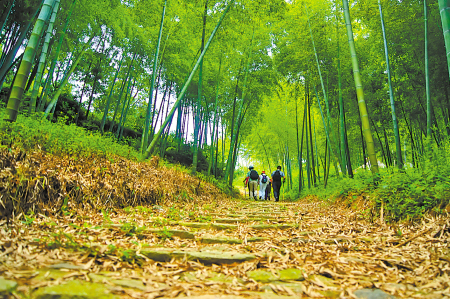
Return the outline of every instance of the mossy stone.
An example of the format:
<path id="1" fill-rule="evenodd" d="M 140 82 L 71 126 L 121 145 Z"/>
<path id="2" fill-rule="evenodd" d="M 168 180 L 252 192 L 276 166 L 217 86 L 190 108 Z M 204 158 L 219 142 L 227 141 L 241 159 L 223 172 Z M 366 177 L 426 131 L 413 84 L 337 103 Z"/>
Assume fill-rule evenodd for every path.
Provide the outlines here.
<path id="1" fill-rule="evenodd" d="M 52 269 L 45 268 L 38 270 L 39 274 L 31 280 L 35 282 L 37 281 L 41 281 L 56 280 L 63 277 L 69 273 L 66 271 L 61 271 L 56 269 Z"/>
<path id="2" fill-rule="evenodd" d="M 313 275 L 309 276 L 310 281 L 311 280 L 315 280 L 323 284 L 328 287 L 337 287 L 337 286 L 336 282 L 332 279 L 321 275 Z"/>
<path id="3" fill-rule="evenodd" d="M 295 224 L 278 224 L 277 227 L 279 229 L 285 229 L 296 228 L 299 226 Z"/>
<path id="4" fill-rule="evenodd" d="M 248 221 L 247 219 L 231 218 L 222 218 L 218 219 L 214 219 L 214 220 L 216 223 L 220 223 L 233 224 L 246 222 Z"/>
<path id="5" fill-rule="evenodd" d="M 204 237 L 200 238 L 200 241 L 205 244 L 231 244 L 229 245 L 236 244 L 242 244 L 243 242 L 242 240 L 229 238 L 225 237 Z"/>
<path id="6" fill-rule="evenodd" d="M 247 277 L 252 279 L 256 281 L 266 283 L 278 280 L 279 278 L 269 271 L 261 270 L 253 270 L 255 271 L 250 271 L 246 273 Z"/>
<path id="7" fill-rule="evenodd" d="M 256 230 L 276 229 L 277 227 L 277 225 L 269 225 L 265 224 L 262 224 L 258 225 L 251 225 L 248 227 Z"/>
<path id="8" fill-rule="evenodd" d="M 229 229 L 233 230 L 237 229 L 238 226 L 234 224 L 223 224 L 217 223 L 213 223 L 212 222 L 211 227 L 218 230 L 225 230 Z"/>
<path id="9" fill-rule="evenodd" d="M 359 299 L 395 299 L 396 297 L 385 292 L 379 289 L 360 289 L 353 292 L 353 294 Z"/>
<path id="10" fill-rule="evenodd" d="M 34 298 L 39 299 L 95 299 L 103 299 L 118 298 L 120 297 L 110 294 L 105 285 L 96 283 L 83 282 L 76 280 L 74 280 L 67 283 L 48 287 L 42 288 L 36 291 L 33 295 Z"/>
<path id="11" fill-rule="evenodd" d="M 171 229 L 167 230 L 155 229 L 149 229 L 148 232 L 159 234 L 166 234 L 166 233 L 179 238 L 184 239 L 195 239 L 195 234 L 192 233 L 192 232 L 181 230 L 177 230 Z"/>
<path id="12" fill-rule="evenodd" d="M 97 283 L 101 283 L 105 280 L 108 280 L 108 277 L 103 275 L 93 273 L 89 273 L 88 275 L 89 279 L 91 279 L 92 282 Z"/>
<path id="13" fill-rule="evenodd" d="M 339 298 L 341 294 L 341 291 L 331 290 L 319 290 L 318 292 L 323 296 L 327 298 Z"/>
<path id="14" fill-rule="evenodd" d="M 245 254 L 234 252 L 223 252 L 217 251 L 201 252 L 189 250 L 184 251 L 165 248 L 159 248 L 157 249 L 145 249 L 141 250 L 141 254 L 142 254 L 150 259 L 157 261 L 165 262 L 169 261 L 173 258 L 181 259 L 186 257 L 186 259 L 198 261 L 207 264 L 228 264 L 239 263 L 252 260 L 256 258 L 256 256 L 249 254 Z"/>
<path id="15" fill-rule="evenodd" d="M 203 228 L 205 229 L 210 227 L 211 225 L 210 223 L 194 222 L 179 222 L 178 225 L 187 227 L 198 228 Z"/>
<path id="16" fill-rule="evenodd" d="M 228 276 L 221 273 L 212 272 L 210 277 L 207 278 L 207 280 L 218 282 L 227 283 L 231 284 L 233 282 L 234 278 L 233 276 Z M 243 280 L 239 278 L 238 280 L 241 284 L 243 281 Z"/>
<path id="17" fill-rule="evenodd" d="M 228 214 L 227 217 L 238 218 L 244 218 L 245 216 L 246 215 L 238 214 Z"/>
<path id="18" fill-rule="evenodd" d="M 143 282 L 138 280 L 132 279 L 114 279 L 109 281 L 116 285 L 127 288 L 131 288 L 138 289 L 144 291 L 146 288 L 143 283 Z"/>
<path id="19" fill-rule="evenodd" d="M 294 292 L 299 294 L 303 294 L 303 289 L 306 289 L 302 282 L 285 282 L 275 281 L 270 283 L 276 286 L 282 286 L 290 289 Z M 266 285 L 261 288 L 261 289 L 269 292 L 265 293 L 268 294 L 272 294 L 274 293 L 270 293 L 273 291 L 270 285 Z M 292 297 L 284 296 L 282 297 L 274 297 L 277 298 L 294 298 Z M 261 298 L 267 298 L 262 296 Z M 275 298 L 273 297 L 267 297 L 270 298 Z"/>
<path id="20" fill-rule="evenodd" d="M 186 255 L 189 260 L 196 260 L 205 264 L 230 264 L 239 263 L 247 261 L 254 260 L 256 256 L 252 254 L 247 254 L 232 252 L 191 252 Z"/>
<path id="21" fill-rule="evenodd" d="M 8 295 L 17 288 L 17 282 L 11 280 L 7 280 L 1 277 L 0 278 L 0 295 L 2 296 L 6 296 Z"/>
<path id="22" fill-rule="evenodd" d="M 171 260 L 173 256 L 172 255 L 173 250 L 166 249 L 162 248 L 163 249 L 142 249 L 140 253 L 150 259 L 156 261 L 163 262 L 167 262 Z"/>
<path id="23" fill-rule="evenodd" d="M 302 281 L 305 279 L 303 275 L 304 271 L 303 269 L 298 269 L 290 268 L 292 269 L 288 269 L 280 270 L 278 273 L 280 277 L 279 279 L 283 281 L 288 281 L 293 280 L 298 281 Z"/>
<path id="24" fill-rule="evenodd" d="M 247 241 L 248 242 L 262 242 L 268 240 L 268 238 L 264 237 L 250 237 L 252 238 L 248 238 Z"/>

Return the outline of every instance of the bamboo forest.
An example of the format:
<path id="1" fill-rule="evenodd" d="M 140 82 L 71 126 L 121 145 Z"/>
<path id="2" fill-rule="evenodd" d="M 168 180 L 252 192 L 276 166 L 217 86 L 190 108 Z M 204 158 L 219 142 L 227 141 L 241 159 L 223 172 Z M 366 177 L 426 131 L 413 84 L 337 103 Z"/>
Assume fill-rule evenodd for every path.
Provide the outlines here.
<path id="1" fill-rule="evenodd" d="M 0 0 L 0 298 L 72 299 L 111 298 L 196 298 L 200 299 L 279 298 L 415 298 L 438 299 L 450 296 L 450 0 L 29 0 Z"/>

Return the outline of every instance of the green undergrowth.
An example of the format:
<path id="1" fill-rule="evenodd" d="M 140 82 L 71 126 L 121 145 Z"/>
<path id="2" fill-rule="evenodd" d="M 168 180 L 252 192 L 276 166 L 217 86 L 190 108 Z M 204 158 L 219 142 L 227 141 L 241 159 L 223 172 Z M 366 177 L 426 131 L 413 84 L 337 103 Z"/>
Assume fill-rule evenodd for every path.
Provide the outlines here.
<path id="1" fill-rule="evenodd" d="M 2 146 L 16 146 L 25 150 L 32 150 L 38 148 L 46 152 L 56 155 L 67 155 L 89 156 L 93 154 L 102 155 L 117 155 L 136 160 L 139 158 L 139 153 L 132 148 L 124 144 L 118 143 L 112 135 L 103 136 L 98 132 L 91 132 L 81 127 L 74 125 L 66 125 L 64 120 L 54 123 L 43 119 L 38 115 L 31 117 L 26 117 L 19 114 L 16 122 L 12 123 L 4 121 L 4 110 L 0 112 L 0 126 L 2 129 L 0 132 L 0 141 Z"/>
<path id="2" fill-rule="evenodd" d="M 102 136 L 99 132 L 92 132 L 82 127 L 79 127 L 73 124 L 67 125 L 65 119 L 61 118 L 56 124 L 42 118 L 40 114 L 28 117 L 24 115 L 19 114 L 16 122 L 10 123 L 5 120 L 5 109 L 0 109 L 0 146 L 5 149 L 18 148 L 26 153 L 38 150 L 57 156 L 88 157 L 102 156 L 108 158 L 113 164 L 118 156 L 137 162 L 142 161 L 142 157 L 139 152 L 125 142 L 118 142 L 113 134 L 106 134 Z M 183 191 L 178 195 L 178 200 L 182 201 L 191 200 L 204 186 L 204 182 L 214 185 L 227 195 L 235 196 L 238 192 L 235 190 L 230 190 L 227 185 L 213 176 L 209 176 L 202 173 L 196 173 L 197 179 L 190 180 L 195 188 L 195 193 L 191 193 Z M 174 169 L 178 172 L 190 173 L 190 169 L 178 164 L 170 164 L 169 162 L 158 159 L 165 168 L 170 169 Z"/>
<path id="3" fill-rule="evenodd" d="M 400 170 L 394 167 L 381 169 L 377 178 L 372 175 L 370 171 L 361 170 L 355 174 L 353 178 L 343 178 L 331 180 L 326 188 L 319 186 L 308 192 L 302 193 L 302 197 L 312 195 L 331 202 L 341 201 L 356 209 L 362 207 L 355 202 L 365 201 L 366 209 L 361 212 L 371 220 L 379 218 L 383 209 L 383 218 L 389 222 L 416 220 L 421 219 L 426 213 L 437 214 L 446 214 L 450 201 L 450 165 L 448 159 L 449 143 L 438 148 L 434 148 L 432 154 L 422 158 L 419 163 L 419 167 Z"/>

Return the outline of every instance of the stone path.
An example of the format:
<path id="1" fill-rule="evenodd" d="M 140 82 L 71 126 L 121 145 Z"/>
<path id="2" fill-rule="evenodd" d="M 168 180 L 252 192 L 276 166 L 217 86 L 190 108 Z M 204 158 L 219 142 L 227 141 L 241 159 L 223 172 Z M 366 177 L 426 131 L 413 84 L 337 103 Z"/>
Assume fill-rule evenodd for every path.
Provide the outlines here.
<path id="1" fill-rule="evenodd" d="M 220 202 L 164 207 L 160 206 L 129 208 L 119 211 L 90 214 L 84 211 L 53 218 L 38 215 L 23 217 L 8 226 L 3 222 L 0 227 L 0 297 L 33 298 L 171 298 L 176 297 L 209 298 L 280 298 L 293 297 L 336 298 L 448 298 L 450 294 L 450 264 L 448 219 L 431 219 L 418 226 L 382 226 L 365 221 L 361 212 L 312 202 L 285 203 L 227 200 Z"/>

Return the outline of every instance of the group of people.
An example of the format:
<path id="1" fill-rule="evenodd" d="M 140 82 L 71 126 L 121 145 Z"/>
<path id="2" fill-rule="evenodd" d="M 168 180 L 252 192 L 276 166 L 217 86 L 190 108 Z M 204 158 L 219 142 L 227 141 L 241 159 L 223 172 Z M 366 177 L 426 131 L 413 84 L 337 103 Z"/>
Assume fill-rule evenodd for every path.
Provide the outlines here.
<path id="1" fill-rule="evenodd" d="M 249 170 L 245 179 L 244 180 L 244 184 L 246 188 L 248 187 L 250 199 L 251 198 L 258 200 L 258 185 L 259 187 L 259 199 L 266 200 L 270 200 L 271 189 L 273 188 L 273 194 L 276 202 L 280 201 L 279 200 L 280 194 L 280 189 L 282 185 L 285 181 L 285 175 L 281 170 L 281 166 L 277 166 L 277 169 L 272 173 L 270 178 L 266 175 L 263 169 L 260 176 L 251 164 L 248 168 Z"/>

